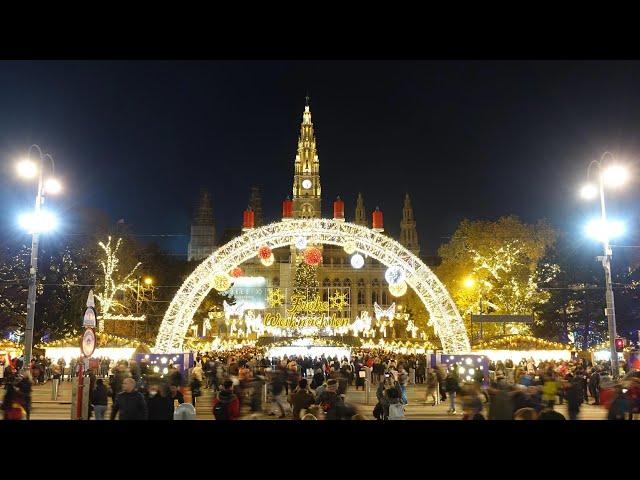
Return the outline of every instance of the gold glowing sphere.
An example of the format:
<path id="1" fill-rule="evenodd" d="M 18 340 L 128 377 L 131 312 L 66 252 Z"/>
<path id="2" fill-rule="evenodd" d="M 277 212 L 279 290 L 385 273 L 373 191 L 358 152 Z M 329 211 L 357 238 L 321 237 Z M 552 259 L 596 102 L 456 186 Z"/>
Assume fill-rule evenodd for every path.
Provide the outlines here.
<path id="1" fill-rule="evenodd" d="M 467 277 L 463 282 L 465 287 L 468 288 L 473 288 L 475 285 L 475 279 L 471 277 Z"/>
<path id="2" fill-rule="evenodd" d="M 393 297 L 400 297 L 404 295 L 407 291 L 407 285 L 405 281 L 395 284 L 389 285 L 389 291 Z"/>
<path id="3" fill-rule="evenodd" d="M 346 242 L 345 243 L 343 247 L 343 248 L 346 253 L 350 255 L 354 253 L 356 250 L 356 245 L 354 241 L 350 240 Z"/>
<path id="4" fill-rule="evenodd" d="M 148 286 L 152 285 L 153 281 L 154 280 L 150 277 L 146 277 L 144 280 L 144 284 Z"/>
<path id="5" fill-rule="evenodd" d="M 229 275 L 225 273 L 217 273 L 213 278 L 213 287 L 218 291 L 225 291 L 229 289 L 232 285 L 232 281 Z"/>

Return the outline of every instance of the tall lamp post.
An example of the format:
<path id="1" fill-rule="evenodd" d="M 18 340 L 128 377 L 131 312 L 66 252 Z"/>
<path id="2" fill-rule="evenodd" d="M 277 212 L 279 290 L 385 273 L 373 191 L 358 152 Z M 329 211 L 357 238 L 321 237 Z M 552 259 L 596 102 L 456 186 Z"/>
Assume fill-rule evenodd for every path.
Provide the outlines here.
<path id="1" fill-rule="evenodd" d="M 25 330 L 23 370 L 29 370 L 32 353 L 34 324 L 36 301 L 37 268 L 39 240 L 40 233 L 54 229 L 56 225 L 56 218 L 52 213 L 42 209 L 44 202 L 45 194 L 55 194 L 60 192 L 61 184 L 54 178 L 55 166 L 52 156 L 48 153 L 44 154 L 38 145 L 33 144 L 29 149 L 27 158 L 17 163 L 17 172 L 20 177 L 31 179 L 38 176 L 38 185 L 34 212 L 20 217 L 20 225 L 32 234 L 31 258 L 29 276 L 29 286 L 27 306 L 27 317 Z M 39 163 L 33 161 L 31 157 L 33 150 L 37 151 Z M 50 167 L 50 175 L 45 178 L 44 170 L 47 163 Z"/>
<path id="2" fill-rule="evenodd" d="M 604 192 L 605 186 L 617 187 L 625 183 L 628 178 L 628 172 L 624 167 L 614 164 L 605 168 L 604 163 L 607 157 L 614 158 L 611 153 L 605 151 L 600 160 L 594 160 L 588 165 L 587 176 L 588 183 L 581 188 L 581 196 L 586 199 L 593 199 L 599 194 L 600 198 L 601 216 L 599 221 L 590 222 L 587 228 L 587 233 L 602 242 L 604 255 L 596 258 L 602 263 L 605 275 L 606 287 L 605 297 L 606 301 L 605 315 L 607 315 L 612 376 L 616 380 L 619 375 L 619 363 L 615 343 L 616 335 L 615 306 L 611 278 L 611 262 L 612 252 L 609 241 L 611 237 L 622 233 L 624 226 L 618 222 L 609 223 L 607 219 Z M 590 182 L 591 168 L 595 165 L 598 169 L 597 185 Z"/>

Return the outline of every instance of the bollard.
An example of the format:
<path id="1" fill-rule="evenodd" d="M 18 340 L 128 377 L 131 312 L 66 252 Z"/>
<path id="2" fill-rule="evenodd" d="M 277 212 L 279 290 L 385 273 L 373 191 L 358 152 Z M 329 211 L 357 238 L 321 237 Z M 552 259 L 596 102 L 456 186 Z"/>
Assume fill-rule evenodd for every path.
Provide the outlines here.
<path id="1" fill-rule="evenodd" d="M 365 404 L 368 405 L 369 405 L 370 387 L 370 383 L 368 379 L 365 379 Z"/>
<path id="2" fill-rule="evenodd" d="M 52 387 L 51 398 L 53 400 L 57 400 L 58 394 L 58 384 L 59 380 L 57 379 L 52 379 L 51 383 Z"/>
<path id="3" fill-rule="evenodd" d="M 263 394 L 262 399 L 263 405 L 266 404 L 268 399 L 267 394 L 267 384 L 266 381 L 263 385 Z"/>

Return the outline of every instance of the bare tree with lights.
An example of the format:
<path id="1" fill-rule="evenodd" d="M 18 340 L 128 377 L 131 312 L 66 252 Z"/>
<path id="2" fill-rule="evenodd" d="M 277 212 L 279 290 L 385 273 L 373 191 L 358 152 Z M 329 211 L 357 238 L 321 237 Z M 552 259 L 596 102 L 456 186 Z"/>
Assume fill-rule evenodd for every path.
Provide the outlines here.
<path id="1" fill-rule="evenodd" d="M 104 259 L 99 262 L 103 272 L 103 280 L 98 284 L 95 295 L 100 304 L 100 310 L 102 317 L 112 314 L 121 313 L 130 314 L 130 308 L 123 302 L 118 299 L 118 293 L 124 294 L 129 291 L 134 291 L 136 288 L 136 281 L 133 275 L 141 264 L 139 261 L 129 273 L 123 276 L 118 275 L 120 261 L 118 257 L 118 251 L 122 242 L 122 238 L 118 238 L 114 248 L 112 248 L 112 239 L 110 235 L 106 244 L 99 242 L 98 244 L 104 253 Z M 100 320 L 99 331 L 104 331 L 104 320 Z"/>

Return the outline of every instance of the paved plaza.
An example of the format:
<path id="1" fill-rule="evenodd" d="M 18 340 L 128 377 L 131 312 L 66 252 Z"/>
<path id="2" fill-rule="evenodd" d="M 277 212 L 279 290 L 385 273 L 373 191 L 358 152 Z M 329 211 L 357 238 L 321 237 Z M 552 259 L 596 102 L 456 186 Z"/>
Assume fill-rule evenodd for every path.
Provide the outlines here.
<path id="1" fill-rule="evenodd" d="M 33 387 L 31 420 L 70 420 L 71 406 L 71 382 L 62 382 L 57 401 L 51 399 L 51 382 Z M 409 403 L 406 409 L 406 418 L 410 420 L 460 420 L 462 415 L 449 415 L 447 411 L 449 407 L 448 401 L 435 406 L 424 403 L 425 389 L 424 385 L 410 385 L 407 390 Z M 363 415 L 369 419 L 373 419 L 372 411 L 376 402 L 375 389 L 371 389 L 367 405 L 365 392 L 361 390 L 356 391 L 354 387 L 350 387 L 347 393 L 347 402 L 352 404 Z M 197 399 L 196 411 L 198 420 L 213 420 L 212 407 L 212 390 L 203 389 L 203 395 Z M 604 408 L 596 406 L 583 404 L 579 418 L 583 420 L 606 420 L 607 413 Z M 243 412 L 242 419 L 273 420 L 278 418 L 265 413 L 251 415 L 247 412 Z M 557 410 L 568 418 L 566 405 L 556 405 Z M 107 419 L 111 409 L 111 400 L 109 399 Z M 190 395 L 187 390 L 185 400 L 190 402 Z M 487 416 L 487 407 L 483 413 Z M 4 396 L 4 389 L 0 395 Z M 267 405 L 264 410 L 268 410 Z"/>

